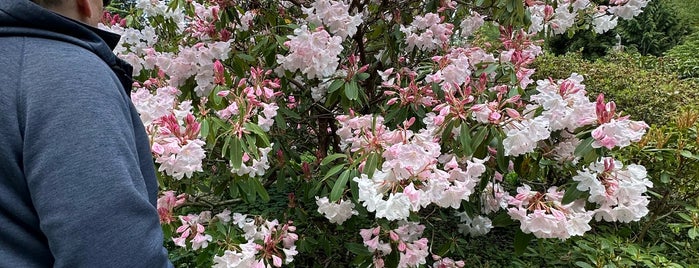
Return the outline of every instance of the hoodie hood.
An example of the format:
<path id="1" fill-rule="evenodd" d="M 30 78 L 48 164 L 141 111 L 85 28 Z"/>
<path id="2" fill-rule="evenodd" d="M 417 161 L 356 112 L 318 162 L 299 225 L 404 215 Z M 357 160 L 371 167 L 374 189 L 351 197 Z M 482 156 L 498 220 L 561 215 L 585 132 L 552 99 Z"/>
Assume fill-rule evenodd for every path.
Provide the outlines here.
<path id="1" fill-rule="evenodd" d="M 120 40 L 119 35 L 95 28 L 85 24 L 60 15 L 42 7 L 28 0 L 0 0 L 0 36 L 20 36 L 44 38 L 67 42 L 82 47 L 94 53 L 110 66 L 122 83 L 126 91 L 130 92 L 132 82 L 131 77 L 132 67 L 124 61 L 116 57 L 112 51 Z"/>

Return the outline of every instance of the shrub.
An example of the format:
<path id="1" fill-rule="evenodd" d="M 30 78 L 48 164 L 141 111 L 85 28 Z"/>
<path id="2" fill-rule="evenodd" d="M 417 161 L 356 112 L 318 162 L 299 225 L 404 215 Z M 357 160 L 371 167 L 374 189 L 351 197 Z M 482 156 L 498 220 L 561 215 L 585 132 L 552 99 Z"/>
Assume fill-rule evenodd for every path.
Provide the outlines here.
<path id="1" fill-rule="evenodd" d="M 560 55 L 570 52 L 580 52 L 584 58 L 594 60 L 606 56 L 617 43 L 616 34 L 620 36 L 622 45 L 628 50 L 638 52 L 644 55 L 653 55 L 658 56 L 681 42 L 684 36 L 690 33 L 691 28 L 684 18 L 676 16 L 677 12 L 676 7 L 663 0 L 655 0 L 650 2 L 640 15 L 630 20 L 619 20 L 617 28 L 603 34 L 597 34 L 591 31 L 578 31 L 573 34 L 553 36 L 547 40 L 548 47 L 555 54 Z"/>
<path id="2" fill-rule="evenodd" d="M 678 73 L 680 78 L 691 78 L 692 80 L 699 81 L 699 57 L 696 56 L 699 55 L 699 32 L 697 32 L 688 37 L 682 44 L 674 47 L 665 53 L 665 57 L 667 61 L 668 68 Z"/>
<path id="3" fill-rule="evenodd" d="M 679 80 L 675 74 L 663 71 L 655 57 L 641 57 L 637 55 L 622 53 L 616 53 L 592 62 L 584 59 L 578 54 L 569 53 L 563 56 L 548 54 L 537 59 L 535 66 L 538 74 L 546 74 L 555 77 L 572 72 L 581 74 L 585 77 L 586 90 L 594 94 L 604 93 L 606 98 L 614 101 L 618 106 L 636 119 L 641 119 L 650 124 L 660 124 L 670 121 L 673 114 L 681 105 L 693 103 L 699 95 L 697 91 L 697 83 Z M 547 78 L 542 76 L 535 79 L 542 79 Z"/>

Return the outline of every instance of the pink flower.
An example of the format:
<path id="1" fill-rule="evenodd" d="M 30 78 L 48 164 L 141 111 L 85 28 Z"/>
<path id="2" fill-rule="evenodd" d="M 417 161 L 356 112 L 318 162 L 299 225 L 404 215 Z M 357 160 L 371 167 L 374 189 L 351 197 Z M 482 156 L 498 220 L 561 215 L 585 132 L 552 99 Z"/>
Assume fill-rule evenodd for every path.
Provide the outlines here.
<path id="1" fill-rule="evenodd" d="M 172 216 L 172 210 L 177 207 L 183 204 L 186 200 L 185 194 L 181 194 L 175 197 L 175 191 L 166 191 L 157 201 L 157 208 L 161 223 L 170 224 L 174 220 Z"/>

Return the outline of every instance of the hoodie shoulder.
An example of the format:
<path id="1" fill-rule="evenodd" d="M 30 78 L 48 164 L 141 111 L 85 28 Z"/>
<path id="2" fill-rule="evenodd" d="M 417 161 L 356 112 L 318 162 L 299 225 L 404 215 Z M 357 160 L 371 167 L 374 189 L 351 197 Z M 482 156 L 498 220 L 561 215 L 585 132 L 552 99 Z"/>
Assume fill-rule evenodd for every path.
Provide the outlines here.
<path id="1" fill-rule="evenodd" d="M 38 90 L 50 95 L 56 94 L 65 95 L 90 94 L 98 93 L 110 98 L 128 99 L 117 77 L 111 69 L 99 56 L 84 48 L 64 41 L 40 38 L 25 37 L 23 46 L 22 79 L 22 88 L 27 91 Z"/>

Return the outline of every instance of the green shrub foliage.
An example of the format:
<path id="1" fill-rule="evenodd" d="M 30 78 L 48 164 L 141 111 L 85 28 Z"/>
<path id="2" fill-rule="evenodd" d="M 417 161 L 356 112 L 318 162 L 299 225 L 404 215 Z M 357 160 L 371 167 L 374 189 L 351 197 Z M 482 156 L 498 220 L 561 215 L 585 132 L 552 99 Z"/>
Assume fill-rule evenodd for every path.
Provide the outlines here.
<path id="1" fill-rule="evenodd" d="M 579 52 L 587 59 L 597 59 L 612 51 L 617 42 L 616 35 L 618 34 L 621 39 L 621 45 L 627 50 L 636 51 L 644 55 L 652 55 L 659 56 L 681 42 L 683 37 L 690 33 L 691 29 L 687 21 L 688 17 L 678 17 L 676 8 L 665 0 L 657 0 L 649 2 L 643 13 L 631 20 L 620 20 L 617 28 L 603 34 L 597 34 L 592 31 L 578 31 L 573 34 L 553 36 L 547 40 L 547 44 L 552 52 L 559 55 L 569 52 Z"/>

